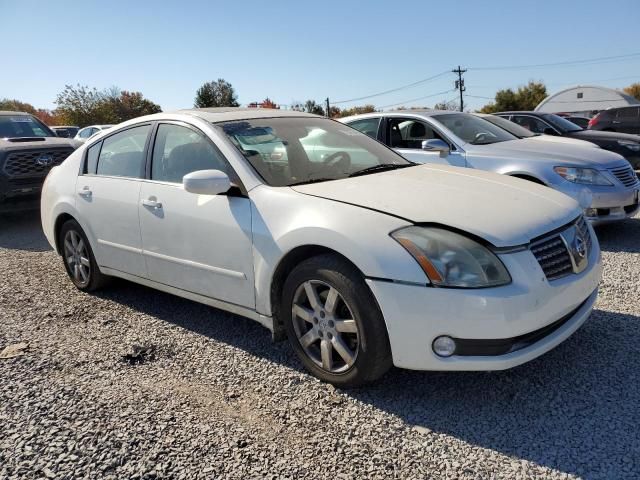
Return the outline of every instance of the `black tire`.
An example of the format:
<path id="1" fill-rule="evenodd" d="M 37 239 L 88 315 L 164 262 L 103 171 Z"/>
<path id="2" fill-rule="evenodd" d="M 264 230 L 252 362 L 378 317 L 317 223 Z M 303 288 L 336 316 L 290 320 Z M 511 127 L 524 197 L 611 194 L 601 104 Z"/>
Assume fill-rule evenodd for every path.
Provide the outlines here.
<path id="1" fill-rule="evenodd" d="M 76 220 L 68 220 L 62 226 L 60 230 L 59 237 L 61 254 L 64 266 L 71 280 L 78 289 L 85 292 L 95 291 L 108 283 L 109 277 L 101 273 L 96 261 L 90 244 L 84 232 Z M 75 261 L 69 261 L 69 245 L 65 244 L 74 238 L 79 239 L 83 242 L 81 246 L 85 248 L 86 256 L 82 256 L 83 260 L 88 260 L 88 265 L 83 265 L 83 269 L 78 271 L 86 271 L 86 275 L 76 274 L 74 267 L 81 255 L 75 255 Z"/>
<path id="2" fill-rule="evenodd" d="M 294 268 L 285 281 L 281 306 L 282 318 L 289 341 L 306 368 L 314 375 L 322 380 L 340 387 L 356 387 L 376 380 L 386 373 L 392 364 L 391 350 L 384 320 L 375 298 L 358 270 L 348 262 L 336 255 L 326 254 L 307 259 Z M 318 313 L 313 313 L 313 323 L 293 314 L 294 301 L 298 302 L 302 291 L 309 282 L 315 282 L 320 292 L 317 297 L 320 301 L 322 318 L 318 324 Z M 323 368 L 324 356 L 320 365 L 313 349 L 323 353 L 322 345 L 323 339 L 331 343 L 347 341 L 355 356 L 352 363 L 346 363 L 338 349 L 329 348 L 332 360 L 329 365 L 344 363 L 341 371 L 333 371 Z M 354 319 L 357 333 L 339 333 L 338 323 L 345 324 L 340 318 Z M 308 326 L 304 333 L 322 336 L 306 347 L 301 344 L 301 324 Z M 335 289 L 338 297 L 330 310 L 326 299 L 329 294 L 327 289 Z M 341 316 L 339 308 L 351 315 Z M 353 322 L 346 320 L 352 329 Z M 335 326 L 331 320 L 325 321 L 335 317 Z M 314 310 L 312 306 L 305 315 Z"/>

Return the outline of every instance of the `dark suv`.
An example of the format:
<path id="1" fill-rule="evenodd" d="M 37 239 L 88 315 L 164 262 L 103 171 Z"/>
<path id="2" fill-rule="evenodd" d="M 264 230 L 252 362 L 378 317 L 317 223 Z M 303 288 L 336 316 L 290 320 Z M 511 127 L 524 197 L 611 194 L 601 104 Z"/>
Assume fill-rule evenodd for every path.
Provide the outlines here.
<path id="1" fill-rule="evenodd" d="M 71 154 L 76 147 L 71 140 L 57 137 L 55 133 L 43 123 L 33 116 L 22 112 L 0 111 L 0 212 L 5 212 L 38 207 L 41 188 L 45 178 L 51 168 L 58 165 Z"/>
<path id="2" fill-rule="evenodd" d="M 591 130 L 612 131 L 633 134 L 640 134 L 640 106 L 623 107 L 613 108 L 602 111 L 590 120 L 588 127 Z"/>
<path id="3" fill-rule="evenodd" d="M 562 136 L 583 140 L 596 144 L 602 148 L 619 154 L 629 161 L 635 170 L 640 170 L 640 135 L 635 135 L 610 131 L 604 131 L 586 130 L 571 122 L 566 119 L 554 114 L 528 111 L 513 111 L 511 112 L 501 112 L 494 114 L 508 119 L 526 128 L 534 133 Z"/>

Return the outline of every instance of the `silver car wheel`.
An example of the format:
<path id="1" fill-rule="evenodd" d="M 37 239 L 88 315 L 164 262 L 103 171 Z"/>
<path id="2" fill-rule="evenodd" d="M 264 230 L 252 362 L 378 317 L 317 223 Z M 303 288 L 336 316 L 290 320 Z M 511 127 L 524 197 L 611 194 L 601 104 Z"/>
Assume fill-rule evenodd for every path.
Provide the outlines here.
<path id="1" fill-rule="evenodd" d="M 317 365 L 324 370 L 331 373 L 342 373 L 350 369 L 355 363 L 359 346 L 359 334 L 356 322 L 351 309 L 337 289 L 326 283 L 318 280 L 309 280 L 300 285 L 295 292 L 292 308 L 292 319 L 297 338 L 307 356 Z"/>
<path id="2" fill-rule="evenodd" d="M 66 234 L 64 240 L 64 257 L 70 272 L 76 284 L 83 287 L 89 283 L 90 279 L 90 264 L 89 255 L 87 247 L 79 233 L 74 230 L 69 230 Z"/>

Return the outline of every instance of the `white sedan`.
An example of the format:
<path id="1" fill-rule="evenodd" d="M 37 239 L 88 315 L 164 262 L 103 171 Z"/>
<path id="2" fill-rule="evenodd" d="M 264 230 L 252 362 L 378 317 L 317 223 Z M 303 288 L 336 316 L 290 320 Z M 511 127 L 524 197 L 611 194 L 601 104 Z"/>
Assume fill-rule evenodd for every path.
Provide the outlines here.
<path id="1" fill-rule="evenodd" d="M 98 134 L 49 174 L 41 198 L 42 225 L 49 242 L 61 256 L 69 278 L 80 290 L 91 291 L 103 285 L 108 276 L 119 277 L 254 319 L 269 328 L 276 339 L 286 335 L 305 366 L 319 378 L 345 387 L 378 379 L 391 366 L 424 370 L 490 370 L 514 367 L 541 355 L 568 338 L 586 321 L 594 304 L 601 275 L 600 249 L 591 227 L 584 222 L 579 205 L 569 197 L 534 183 L 490 173 L 439 165 L 414 165 L 368 136 L 337 122 L 304 113 L 256 109 L 202 109 L 140 117 Z"/>

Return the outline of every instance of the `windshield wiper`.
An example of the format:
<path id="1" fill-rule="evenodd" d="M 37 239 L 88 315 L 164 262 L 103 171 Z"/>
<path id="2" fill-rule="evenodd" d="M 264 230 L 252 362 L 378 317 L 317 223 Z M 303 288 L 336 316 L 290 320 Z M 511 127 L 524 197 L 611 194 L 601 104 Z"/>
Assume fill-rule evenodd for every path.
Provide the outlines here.
<path id="1" fill-rule="evenodd" d="M 338 180 L 335 178 L 312 178 L 314 179 L 310 179 L 293 183 L 286 185 L 290 187 L 292 186 L 303 185 L 307 184 L 323 182 L 327 181 Z"/>
<path id="2" fill-rule="evenodd" d="M 370 174 L 371 173 L 375 173 L 383 171 L 409 167 L 417 165 L 414 163 L 410 163 L 406 164 L 380 164 L 365 168 L 354 172 L 349 175 L 349 177 L 353 177 Z"/>

